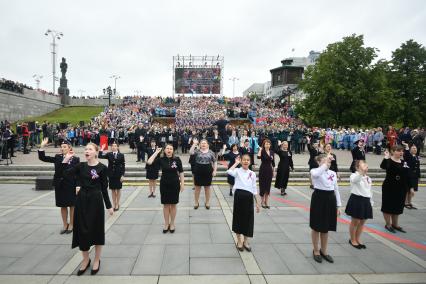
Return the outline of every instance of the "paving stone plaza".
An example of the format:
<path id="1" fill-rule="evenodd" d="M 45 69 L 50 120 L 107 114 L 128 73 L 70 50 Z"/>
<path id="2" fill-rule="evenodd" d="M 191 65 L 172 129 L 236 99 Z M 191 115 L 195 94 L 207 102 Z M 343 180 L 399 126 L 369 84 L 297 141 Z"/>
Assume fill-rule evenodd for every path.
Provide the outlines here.
<path id="1" fill-rule="evenodd" d="M 313 260 L 309 223 L 309 210 L 311 191 L 307 185 L 291 185 L 284 199 L 275 188 L 271 193 L 271 209 L 262 209 L 260 213 L 255 215 L 254 237 L 251 241 L 253 252 L 239 252 L 235 246 L 235 236 L 231 231 L 233 198 L 229 196 L 228 185 L 218 182 L 214 184 L 210 211 L 201 206 L 198 210 L 193 210 L 193 192 L 190 183 L 180 197 L 175 234 L 162 234 L 163 215 L 159 197 L 147 199 L 148 189 L 144 182 L 123 187 L 121 209 L 111 217 L 106 217 L 106 244 L 103 249 L 101 270 L 97 276 L 75 276 L 81 260 L 79 249 L 71 249 L 71 234 L 60 235 L 61 222 L 58 208 L 54 206 L 54 191 L 33 191 L 34 183 L 0 183 L 0 283 L 234 283 L 422 283 L 426 283 L 426 189 L 423 185 L 413 201 L 419 210 L 405 210 L 400 223 L 408 233 L 389 234 L 384 228 L 384 221 L 380 211 L 381 199 L 381 186 L 374 186 L 374 219 L 368 221 L 363 240 L 367 246 L 367 250 L 358 250 L 348 245 L 348 217 L 342 213 L 338 221 L 337 232 L 330 232 L 329 253 L 335 258 L 335 264 L 317 263 Z M 23 161 L 17 159 L 15 164 L 41 164 L 33 152 Z M 343 204 L 349 199 L 349 186 L 340 186 Z M 338 152 L 338 159 L 344 168 L 348 162 L 347 153 Z M 296 166 L 305 166 L 307 155 L 295 156 Z M 379 157 L 369 155 L 370 166 L 377 168 Z M 127 154 L 128 164 L 137 165 L 132 159 L 134 155 Z M 56 149 L 48 149 L 53 153 Z"/>

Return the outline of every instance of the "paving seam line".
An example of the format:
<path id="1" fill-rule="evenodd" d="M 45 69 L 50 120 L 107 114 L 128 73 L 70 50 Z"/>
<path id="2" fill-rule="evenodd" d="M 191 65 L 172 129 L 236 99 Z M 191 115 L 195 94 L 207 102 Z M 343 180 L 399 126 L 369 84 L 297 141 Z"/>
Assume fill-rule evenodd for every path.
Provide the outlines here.
<path id="1" fill-rule="evenodd" d="M 0 213 L 0 217 L 2 217 L 19 209 L 30 204 L 43 198 L 54 193 L 54 191 L 52 191 L 47 193 L 46 193 L 39 196 L 35 198 L 29 200 L 16 206 L 17 207 L 11 208 L 10 209 L 3 211 L 5 212 Z"/>
<path id="2" fill-rule="evenodd" d="M 232 231 L 232 212 L 230 207 L 226 201 L 219 187 L 215 185 L 213 187 L 216 196 L 222 209 L 224 215 L 229 229 L 234 240 L 234 243 L 237 244 L 236 235 Z M 245 252 L 239 252 L 241 258 L 244 266 L 248 275 L 261 275 L 263 274 L 252 252 L 248 252 L 244 251 Z"/>
<path id="3" fill-rule="evenodd" d="M 118 219 L 125 210 L 129 205 L 138 195 L 142 190 L 142 188 L 141 187 L 137 187 L 122 204 L 120 207 L 123 210 L 116 211 L 113 216 L 109 217 L 105 223 L 105 234 Z M 72 257 L 58 272 L 57 274 L 60 275 L 71 275 L 74 271 L 80 264 L 81 260 L 81 253 L 82 252 L 78 251 Z M 93 247 L 89 250 L 89 254 L 92 251 Z"/>
<path id="4" fill-rule="evenodd" d="M 379 241 L 388 247 L 392 249 L 398 253 L 412 261 L 418 265 L 424 268 L 426 268 L 426 261 L 405 249 L 386 239 L 379 235 L 366 231 L 363 232 L 366 233 L 372 237 Z M 303 197 L 308 200 L 311 200 L 311 197 L 290 186 L 289 189 Z"/>

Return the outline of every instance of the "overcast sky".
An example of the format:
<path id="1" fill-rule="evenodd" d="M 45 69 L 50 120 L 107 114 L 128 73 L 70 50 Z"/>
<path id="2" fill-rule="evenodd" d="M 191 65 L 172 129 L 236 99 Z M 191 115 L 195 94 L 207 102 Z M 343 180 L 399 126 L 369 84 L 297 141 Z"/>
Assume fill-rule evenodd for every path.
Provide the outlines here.
<path id="1" fill-rule="evenodd" d="M 278 0 L 240 1 L 228 0 L 205 1 L 201 0 L 151 1 L 46 1 L 0 0 L 0 76 L 35 86 L 33 74 L 42 74 L 41 89 L 52 90 L 52 72 L 50 48 L 51 38 L 43 35 L 48 28 L 63 32 L 64 36 L 58 43 L 57 77 L 60 75 L 59 64 L 61 57 L 66 57 L 68 64 L 67 78 L 72 95 L 79 95 L 78 90 L 85 90 L 84 95 L 100 95 L 104 86 L 113 85 L 112 74 L 119 74 L 122 78 L 117 81 L 117 89 L 124 95 L 133 95 L 135 90 L 141 90 L 144 95 L 172 95 L 172 55 L 224 55 L 224 95 L 232 96 L 232 83 L 228 78 L 237 77 L 236 94 L 240 94 L 253 83 L 270 81 L 270 69 L 280 66 L 282 58 L 293 56 L 307 56 L 310 50 L 320 51 L 325 49 L 327 45 L 353 33 L 364 34 L 366 45 L 379 48 L 381 58 L 390 58 L 391 52 L 408 39 L 413 39 L 424 45 L 426 41 L 426 1 L 359 0 L 355 1 L 290 1 Z"/>

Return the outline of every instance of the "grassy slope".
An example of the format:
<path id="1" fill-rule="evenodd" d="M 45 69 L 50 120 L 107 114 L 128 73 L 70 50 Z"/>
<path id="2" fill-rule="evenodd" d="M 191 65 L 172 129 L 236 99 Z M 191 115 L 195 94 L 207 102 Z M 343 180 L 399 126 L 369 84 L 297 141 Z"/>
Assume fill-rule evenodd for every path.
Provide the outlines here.
<path id="1" fill-rule="evenodd" d="M 35 117 L 30 117 L 23 120 L 24 121 L 37 121 L 41 124 L 42 122 L 46 121 L 54 123 L 67 122 L 71 123 L 73 125 L 77 125 L 81 121 L 89 122 L 92 117 L 97 115 L 103 111 L 104 107 L 65 107 L 67 108 L 62 108 L 47 114 L 41 116 Z"/>

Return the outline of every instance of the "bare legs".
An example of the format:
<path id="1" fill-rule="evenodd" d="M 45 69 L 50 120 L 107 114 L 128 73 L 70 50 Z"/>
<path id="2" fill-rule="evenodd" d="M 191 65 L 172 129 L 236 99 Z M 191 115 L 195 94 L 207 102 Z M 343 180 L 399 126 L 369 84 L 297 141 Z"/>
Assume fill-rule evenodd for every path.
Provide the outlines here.
<path id="1" fill-rule="evenodd" d="M 366 221 L 367 220 L 355 219 L 357 218 L 352 218 L 351 223 L 349 227 L 350 239 L 352 244 L 356 246 L 362 244 L 360 241 L 360 237 L 363 230 L 363 227 Z"/>
<path id="2" fill-rule="evenodd" d="M 156 180 L 149 180 L 149 186 L 150 196 L 153 196 L 151 197 L 155 196 L 156 182 Z"/>
<path id="3" fill-rule="evenodd" d="M 66 207 L 61 207 L 61 216 L 63 223 L 63 228 L 65 231 L 68 227 L 68 230 L 72 230 L 73 226 L 74 214 L 74 207 Z M 70 221 L 68 224 L 68 208 L 69 208 L 69 211 Z"/>
<path id="4" fill-rule="evenodd" d="M 121 190 L 114 189 L 110 190 L 112 191 L 112 199 L 113 207 L 114 209 L 118 209 L 120 205 Z"/>
<path id="5" fill-rule="evenodd" d="M 206 206 L 209 206 L 210 204 L 210 199 L 211 193 L 210 186 L 204 186 L 205 192 L 205 202 Z M 194 199 L 196 205 L 199 205 L 199 199 L 201 190 L 201 186 L 195 186 Z"/>
<path id="6" fill-rule="evenodd" d="M 311 235 L 314 253 L 316 255 L 320 255 L 320 250 L 325 255 L 327 255 L 328 239 L 328 233 L 322 233 L 312 230 L 311 233 Z M 319 247 L 319 243 L 321 243 L 320 245 Z"/>
<path id="7" fill-rule="evenodd" d="M 164 228 L 165 230 L 169 228 L 169 226 L 171 230 L 174 230 L 175 228 L 175 220 L 177 213 L 177 208 L 176 204 L 164 204 L 163 207 L 164 224 Z"/>

